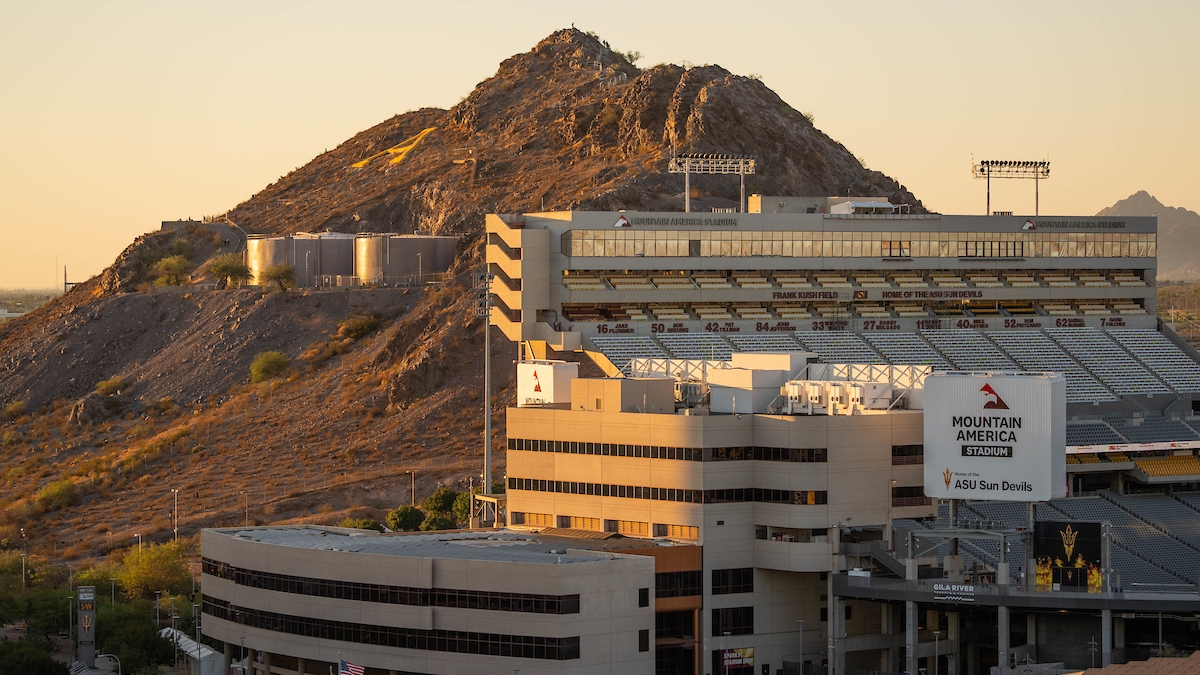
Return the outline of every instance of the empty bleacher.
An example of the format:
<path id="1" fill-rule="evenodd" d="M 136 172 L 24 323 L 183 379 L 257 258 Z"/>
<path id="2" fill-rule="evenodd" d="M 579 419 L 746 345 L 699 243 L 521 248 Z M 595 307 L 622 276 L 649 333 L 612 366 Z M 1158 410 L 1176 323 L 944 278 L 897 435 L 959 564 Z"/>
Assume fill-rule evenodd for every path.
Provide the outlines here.
<path id="1" fill-rule="evenodd" d="M 1066 442 L 1067 446 L 1080 445 L 1102 445 L 1123 444 L 1129 442 L 1108 424 L 1101 420 L 1092 421 L 1070 422 L 1066 425 Z"/>
<path id="2" fill-rule="evenodd" d="M 1103 332 L 1095 328 L 1046 328 L 1046 335 L 1063 347 L 1065 351 L 1091 371 L 1109 390 L 1118 395 L 1170 393 L 1170 390 Z"/>
<path id="3" fill-rule="evenodd" d="M 733 334 L 727 337 L 737 352 L 781 352 L 804 351 L 802 347 L 792 338 L 790 333 L 782 332 L 778 333 L 750 334 L 743 335 Z"/>
<path id="4" fill-rule="evenodd" d="M 1162 442 L 1200 439 L 1200 435 L 1194 429 L 1178 420 L 1165 418 L 1159 412 L 1146 412 L 1139 418 L 1125 418 L 1120 415 L 1105 415 L 1104 419 L 1119 433 L 1131 442 Z"/>
<path id="5" fill-rule="evenodd" d="M 1200 547 L 1200 512 L 1188 505 L 1167 495 L 1154 494 L 1119 495 L 1112 493 L 1105 493 L 1105 497 L 1117 503 L 1140 518 L 1169 532 L 1195 547 Z"/>
<path id="6" fill-rule="evenodd" d="M 1110 336 L 1147 366 L 1160 378 L 1174 389 L 1181 392 L 1193 392 L 1200 391 L 1200 366 L 1181 349 L 1160 332 L 1152 329 L 1117 329 L 1109 331 Z"/>
<path id="7" fill-rule="evenodd" d="M 665 333 L 657 335 L 661 344 L 674 359 L 730 360 L 733 349 L 725 339 L 716 333 Z"/>
<path id="8" fill-rule="evenodd" d="M 887 360 L 877 354 L 854 333 L 846 331 L 832 331 L 830 332 L 811 332 L 794 334 L 797 340 L 809 351 L 817 353 L 823 362 L 830 363 L 887 364 Z"/>
<path id="9" fill-rule="evenodd" d="M 966 329 L 951 329 L 947 330 L 921 331 L 921 336 L 931 343 L 938 351 L 951 361 L 954 367 L 961 370 L 1014 370 L 1018 369 L 1014 362 L 978 331 Z"/>
<path id="10" fill-rule="evenodd" d="M 1003 349 L 1023 369 L 1036 372 L 1054 372 L 1063 374 L 1066 379 L 1067 402 L 1116 401 L 1116 397 L 1089 373 L 1044 334 L 1036 331 L 992 331 L 987 336 Z"/>
<path id="11" fill-rule="evenodd" d="M 900 332 L 865 333 L 864 335 L 869 343 L 892 364 L 899 365 L 931 365 L 936 370 L 951 370 L 955 368 L 935 351 L 930 345 L 917 334 Z"/>
<path id="12" fill-rule="evenodd" d="M 635 336 L 597 336 L 591 338 L 592 343 L 619 369 L 624 373 L 628 375 L 630 362 L 634 358 L 665 358 L 669 356 L 651 337 Z"/>
<path id="13" fill-rule="evenodd" d="M 1184 478 L 1200 476 L 1200 460 L 1190 455 L 1156 458 L 1139 459 L 1135 463 L 1138 468 L 1149 477 L 1175 477 Z"/>

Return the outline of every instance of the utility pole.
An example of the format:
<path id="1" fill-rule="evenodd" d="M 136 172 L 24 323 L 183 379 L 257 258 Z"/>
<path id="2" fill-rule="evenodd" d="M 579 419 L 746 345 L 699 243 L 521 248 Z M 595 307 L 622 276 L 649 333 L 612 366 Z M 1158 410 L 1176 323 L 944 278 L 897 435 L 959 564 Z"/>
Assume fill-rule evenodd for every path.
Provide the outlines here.
<path id="1" fill-rule="evenodd" d="M 491 462 L 492 442 L 491 423 L 490 320 L 492 305 L 491 284 L 494 276 L 488 271 L 476 274 L 474 287 L 477 294 L 474 310 L 474 316 L 483 317 L 484 345 L 484 463 L 483 479 L 484 483 L 483 494 L 491 494 L 492 471 Z"/>
<path id="2" fill-rule="evenodd" d="M 174 498 L 173 529 L 174 537 L 174 541 L 178 542 L 178 498 L 179 490 L 173 488 L 172 490 Z"/>

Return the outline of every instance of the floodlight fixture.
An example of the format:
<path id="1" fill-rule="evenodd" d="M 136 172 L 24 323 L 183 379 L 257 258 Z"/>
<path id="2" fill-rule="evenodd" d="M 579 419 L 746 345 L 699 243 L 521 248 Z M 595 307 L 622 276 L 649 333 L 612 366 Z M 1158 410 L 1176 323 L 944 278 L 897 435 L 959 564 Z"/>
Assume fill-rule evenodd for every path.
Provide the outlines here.
<path id="1" fill-rule="evenodd" d="M 990 202 L 990 182 L 991 178 L 1031 179 L 1035 181 L 1035 216 L 1039 214 L 1039 203 L 1040 199 L 1039 188 L 1040 181 L 1049 178 L 1050 161 L 984 160 L 972 165 L 973 177 L 987 180 L 987 207 L 986 214 L 991 215 Z"/>
<path id="2" fill-rule="evenodd" d="M 685 212 L 690 212 L 690 173 L 704 174 L 739 175 L 740 189 L 739 212 L 745 213 L 745 175 L 756 173 L 756 158 L 752 156 L 708 153 L 685 153 L 672 156 L 668 165 L 668 173 L 683 173 L 685 177 Z"/>

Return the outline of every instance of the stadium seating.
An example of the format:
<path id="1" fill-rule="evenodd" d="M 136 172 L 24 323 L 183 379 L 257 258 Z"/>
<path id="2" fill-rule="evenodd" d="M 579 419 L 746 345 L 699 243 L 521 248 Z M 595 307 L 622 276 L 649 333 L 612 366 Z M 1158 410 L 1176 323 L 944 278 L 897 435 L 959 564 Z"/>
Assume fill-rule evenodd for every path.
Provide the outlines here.
<path id="1" fill-rule="evenodd" d="M 1097 421 L 1069 422 L 1066 426 L 1067 445 L 1102 445 L 1123 444 L 1129 442 L 1104 421 L 1096 420 Z"/>
<path id="2" fill-rule="evenodd" d="M 675 359 L 730 360 L 733 349 L 727 341 L 718 334 L 714 333 L 663 333 L 658 335 L 659 342 L 670 354 Z"/>
<path id="3" fill-rule="evenodd" d="M 1109 390 L 1118 395 L 1170 393 L 1170 389 L 1163 384 L 1108 336 L 1096 328 L 1046 328 L 1045 333 L 1094 374 Z"/>
<path id="4" fill-rule="evenodd" d="M 854 333 L 846 331 L 794 333 L 795 338 L 809 351 L 817 353 L 823 362 L 830 363 L 880 364 L 886 364 L 887 360 L 877 354 Z"/>
<path id="5" fill-rule="evenodd" d="M 562 282 L 564 286 L 573 291 L 598 290 L 605 290 L 606 288 L 602 280 L 592 275 L 575 273 L 577 274 L 564 275 Z"/>
<path id="6" fill-rule="evenodd" d="M 1056 509 L 1079 521 L 1088 522 L 1111 522 L 1114 540 L 1156 566 L 1195 583 L 1197 577 L 1197 561 L 1200 557 L 1200 551 L 1169 537 L 1127 511 L 1100 496 L 1051 500 L 1050 504 Z"/>
<path id="7" fill-rule="evenodd" d="M 628 375 L 630 362 L 634 358 L 667 358 L 668 354 L 657 344 L 653 338 L 641 336 L 597 336 L 591 338 L 592 343 L 618 368 Z"/>
<path id="8" fill-rule="evenodd" d="M 1135 462 L 1136 466 L 1149 477 L 1183 477 L 1200 476 L 1200 460 L 1192 455 L 1174 456 L 1139 460 Z"/>
<path id="9" fill-rule="evenodd" d="M 778 333 L 748 334 L 745 335 L 731 334 L 728 338 L 737 352 L 786 352 L 803 351 L 802 347 L 792 338 L 790 333 L 782 332 Z"/>
<path id="10" fill-rule="evenodd" d="M 864 336 L 870 344 L 892 364 L 899 365 L 931 365 L 936 370 L 951 370 L 955 368 L 943 358 L 924 340 L 918 334 L 899 332 L 866 333 Z"/>
<path id="11" fill-rule="evenodd" d="M 1105 492 L 1104 496 L 1130 511 L 1140 518 L 1169 532 L 1195 547 L 1200 548 L 1200 512 L 1188 505 L 1167 495 L 1159 494 L 1120 495 Z"/>
<path id="12" fill-rule="evenodd" d="M 1160 378 L 1174 389 L 1181 392 L 1191 392 L 1200 391 L 1200 366 L 1177 346 L 1161 333 L 1151 329 L 1115 329 L 1108 332 L 1112 338 L 1148 367 Z"/>
<path id="13" fill-rule="evenodd" d="M 1125 418 L 1120 415 L 1105 415 L 1104 419 L 1119 433 L 1131 442 L 1163 442 L 1200 439 L 1200 435 L 1193 429 L 1179 420 L 1169 419 L 1156 412 L 1146 412 L 1139 418 Z"/>
<path id="14" fill-rule="evenodd" d="M 639 275 L 610 275 L 606 278 L 615 291 L 630 291 L 655 290 L 655 287 L 647 277 Z"/>
<path id="15" fill-rule="evenodd" d="M 693 290 L 697 288 L 694 282 L 689 277 L 683 276 L 654 276 L 650 279 L 658 290 Z"/>
<path id="16" fill-rule="evenodd" d="M 782 273 L 775 273 L 773 276 L 775 282 L 780 288 L 787 289 L 803 289 L 812 288 L 813 285 L 804 274 Z"/>
<path id="17" fill-rule="evenodd" d="M 1007 352 L 1017 364 L 1026 370 L 1037 372 L 1054 372 L 1063 374 L 1067 382 L 1067 402 L 1113 401 L 1118 399 L 1090 374 L 1045 335 L 1035 331 L 994 331 L 987 334 L 989 338 Z"/>
<path id="18" fill-rule="evenodd" d="M 966 329 L 922 331 L 920 335 L 928 341 L 958 369 L 974 371 L 987 370 L 1014 370 L 1018 369 L 1014 362 L 978 331 Z"/>

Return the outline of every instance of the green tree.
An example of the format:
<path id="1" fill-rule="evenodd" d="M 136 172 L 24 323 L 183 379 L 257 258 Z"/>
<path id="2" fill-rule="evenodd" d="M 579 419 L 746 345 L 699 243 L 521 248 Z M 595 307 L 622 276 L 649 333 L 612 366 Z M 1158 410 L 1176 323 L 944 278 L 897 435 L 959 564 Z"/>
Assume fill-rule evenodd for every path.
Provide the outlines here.
<path id="1" fill-rule="evenodd" d="M 133 548 L 126 553 L 123 567 L 117 572 L 116 579 L 129 598 L 150 598 L 156 590 L 181 594 L 191 590 L 191 575 L 184 558 L 185 546 L 184 542 L 169 542 L 162 544 L 148 544 L 143 549 Z"/>
<path id="2" fill-rule="evenodd" d="M 219 286 L 223 288 L 228 287 L 234 287 L 250 279 L 250 269 L 236 253 L 225 253 L 214 257 L 209 267 L 209 272 L 214 278 L 219 279 Z"/>
<path id="3" fill-rule="evenodd" d="M 389 528 L 394 531 L 417 531 L 426 518 L 426 514 L 418 508 L 407 505 L 402 505 L 387 514 L 386 523 Z"/>
<path id="4" fill-rule="evenodd" d="M 98 650 L 114 654 L 120 659 L 123 672 L 146 673 L 158 673 L 157 666 L 169 664 L 173 658 L 173 648 L 171 642 L 159 636 L 155 625 L 153 603 L 149 601 L 140 601 L 130 604 L 119 604 L 114 608 L 105 603 L 97 603 L 96 638 Z"/>
<path id="5" fill-rule="evenodd" d="M 464 523 L 469 522 L 470 518 L 471 498 L 471 494 L 467 493 L 461 493 L 455 499 L 452 510 L 455 518 L 459 523 Z M 479 489 L 475 488 L 473 492 L 478 493 Z"/>
<path id="6" fill-rule="evenodd" d="M 192 264 L 184 255 L 172 255 L 159 260 L 154 266 L 155 272 L 159 275 L 158 284 L 169 286 L 182 285 L 193 268 Z"/>
<path id="7" fill-rule="evenodd" d="M 457 524 L 451 519 L 441 515 L 434 514 L 428 516 L 420 526 L 420 530 L 425 531 L 449 530 L 457 528 Z"/>
<path id="8" fill-rule="evenodd" d="M 451 512 L 454 506 L 455 501 L 460 494 L 456 491 L 447 487 L 440 487 L 428 497 L 425 500 L 423 504 L 425 513 L 432 515 L 445 515 Z"/>
<path id="9" fill-rule="evenodd" d="M 290 358 L 282 352 L 276 351 L 258 353 L 250 366 L 250 379 L 252 383 L 260 383 L 275 377 L 284 371 L 290 364 Z"/>
<path id="10" fill-rule="evenodd" d="M 260 272 L 258 276 L 258 283 L 264 285 L 276 283 L 281 291 L 294 286 L 296 277 L 295 270 L 292 266 L 285 264 L 276 264 L 268 267 Z"/>
<path id="11" fill-rule="evenodd" d="M 51 654 L 33 641 L 25 640 L 0 642 L 0 673 L 7 675 L 69 675 L 70 670 L 66 664 L 57 661 L 52 658 Z"/>
<path id="12" fill-rule="evenodd" d="M 373 530 L 383 532 L 383 527 L 377 520 L 366 518 L 355 519 L 351 518 L 346 518 L 338 523 L 337 527 L 356 529 Z"/>

